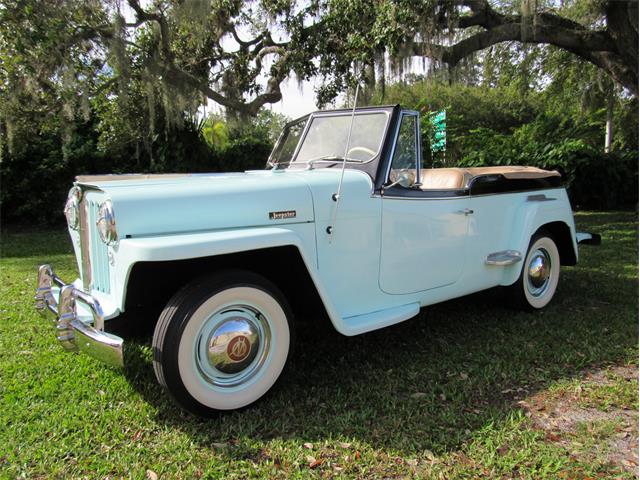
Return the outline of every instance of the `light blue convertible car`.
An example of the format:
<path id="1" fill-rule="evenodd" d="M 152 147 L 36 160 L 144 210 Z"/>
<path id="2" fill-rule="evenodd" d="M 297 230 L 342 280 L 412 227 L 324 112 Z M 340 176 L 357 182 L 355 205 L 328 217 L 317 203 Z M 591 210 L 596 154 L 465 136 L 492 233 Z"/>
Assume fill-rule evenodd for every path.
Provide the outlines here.
<path id="1" fill-rule="evenodd" d="M 46 264 L 39 268 L 36 308 L 55 313 L 58 340 L 70 351 L 82 351 L 112 365 L 123 365 L 123 339 L 108 331 L 112 319 L 133 323 L 154 316 L 153 363 L 157 379 L 182 407 L 201 415 L 244 407 L 259 399 L 277 382 L 291 350 L 291 332 L 304 306 L 317 304 L 341 334 L 354 335 L 381 328 L 415 317 L 422 307 L 497 286 L 505 286 L 514 302 L 528 309 L 543 309 L 554 297 L 562 265 L 574 265 L 578 258 L 577 243 L 600 243 L 596 234 L 576 233 L 569 201 L 558 172 L 528 167 L 451 168 L 423 169 L 418 113 L 391 106 L 315 112 L 286 125 L 264 171 L 224 174 L 79 176 L 69 194 L 65 211 L 81 277 L 68 285 Z"/>

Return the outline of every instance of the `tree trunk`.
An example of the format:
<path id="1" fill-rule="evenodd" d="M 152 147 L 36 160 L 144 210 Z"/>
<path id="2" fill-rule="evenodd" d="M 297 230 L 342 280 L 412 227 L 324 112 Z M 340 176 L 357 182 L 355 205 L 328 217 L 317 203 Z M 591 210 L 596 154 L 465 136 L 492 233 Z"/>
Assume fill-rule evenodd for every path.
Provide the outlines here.
<path id="1" fill-rule="evenodd" d="M 613 125 L 614 103 L 614 91 L 612 88 L 608 93 L 607 97 L 606 118 L 605 132 L 605 136 L 604 153 L 610 153 L 611 149 L 612 140 L 613 134 Z"/>
<path id="2" fill-rule="evenodd" d="M 371 100 L 375 91 L 376 78 L 375 75 L 375 64 L 373 60 L 370 60 L 365 63 L 363 71 L 364 75 L 364 86 L 362 98 L 363 102 L 362 104 L 367 105 L 371 103 Z"/>

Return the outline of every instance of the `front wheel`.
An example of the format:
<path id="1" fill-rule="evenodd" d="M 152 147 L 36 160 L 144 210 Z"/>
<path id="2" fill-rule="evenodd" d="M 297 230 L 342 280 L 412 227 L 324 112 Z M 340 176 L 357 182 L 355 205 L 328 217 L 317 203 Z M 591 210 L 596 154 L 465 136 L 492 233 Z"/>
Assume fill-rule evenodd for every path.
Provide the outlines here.
<path id="1" fill-rule="evenodd" d="M 251 272 L 235 270 L 220 272 L 200 279 L 186 286 L 171 299 L 161 314 L 153 335 L 154 369 L 158 381 L 183 408 L 198 415 L 211 416 L 219 411 L 237 409 L 247 406 L 261 398 L 277 381 L 287 361 L 290 348 L 290 326 L 292 318 L 288 304 L 276 286 L 266 279 Z"/>
<path id="2" fill-rule="evenodd" d="M 552 237 L 543 232 L 537 234 L 532 238 L 519 279 L 510 287 L 510 295 L 515 306 L 530 310 L 535 310 L 543 308 L 552 300 L 558 285 L 560 274 L 560 258 L 557 246 Z"/>

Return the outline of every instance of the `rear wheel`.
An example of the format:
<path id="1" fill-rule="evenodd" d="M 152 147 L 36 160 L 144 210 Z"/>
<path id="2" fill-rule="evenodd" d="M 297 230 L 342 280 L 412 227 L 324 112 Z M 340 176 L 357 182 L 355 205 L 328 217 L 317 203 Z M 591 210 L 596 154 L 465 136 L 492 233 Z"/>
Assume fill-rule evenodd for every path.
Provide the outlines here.
<path id="1" fill-rule="evenodd" d="M 158 381 L 182 407 L 195 414 L 209 416 L 219 411 L 238 409 L 249 405 L 261 398 L 277 381 L 288 359 L 290 348 L 290 326 L 292 318 L 288 304 L 276 286 L 265 278 L 251 272 L 234 270 L 220 272 L 200 279 L 186 286 L 173 297 L 164 309 L 156 326 L 153 339 L 154 355 L 154 368 Z"/>
<path id="2" fill-rule="evenodd" d="M 536 310 L 545 307 L 552 299 L 556 291 L 560 276 L 560 257 L 555 241 L 546 231 L 537 234 L 532 238 L 519 279 L 510 287 L 510 296 L 515 306 L 530 310 Z"/>

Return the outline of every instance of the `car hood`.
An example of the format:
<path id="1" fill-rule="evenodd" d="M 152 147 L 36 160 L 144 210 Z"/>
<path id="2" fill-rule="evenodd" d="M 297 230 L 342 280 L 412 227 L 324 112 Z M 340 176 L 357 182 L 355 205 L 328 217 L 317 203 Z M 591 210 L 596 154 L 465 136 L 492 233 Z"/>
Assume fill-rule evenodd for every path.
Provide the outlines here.
<path id="1" fill-rule="evenodd" d="M 281 172 L 258 171 L 252 172 L 223 174 L 115 175 L 77 177 L 76 184 L 87 190 L 87 201 L 96 205 L 107 198 L 111 199 L 118 232 L 120 238 L 175 233 L 308 222 L 314 221 L 312 195 L 306 182 L 294 175 L 287 175 Z"/>

